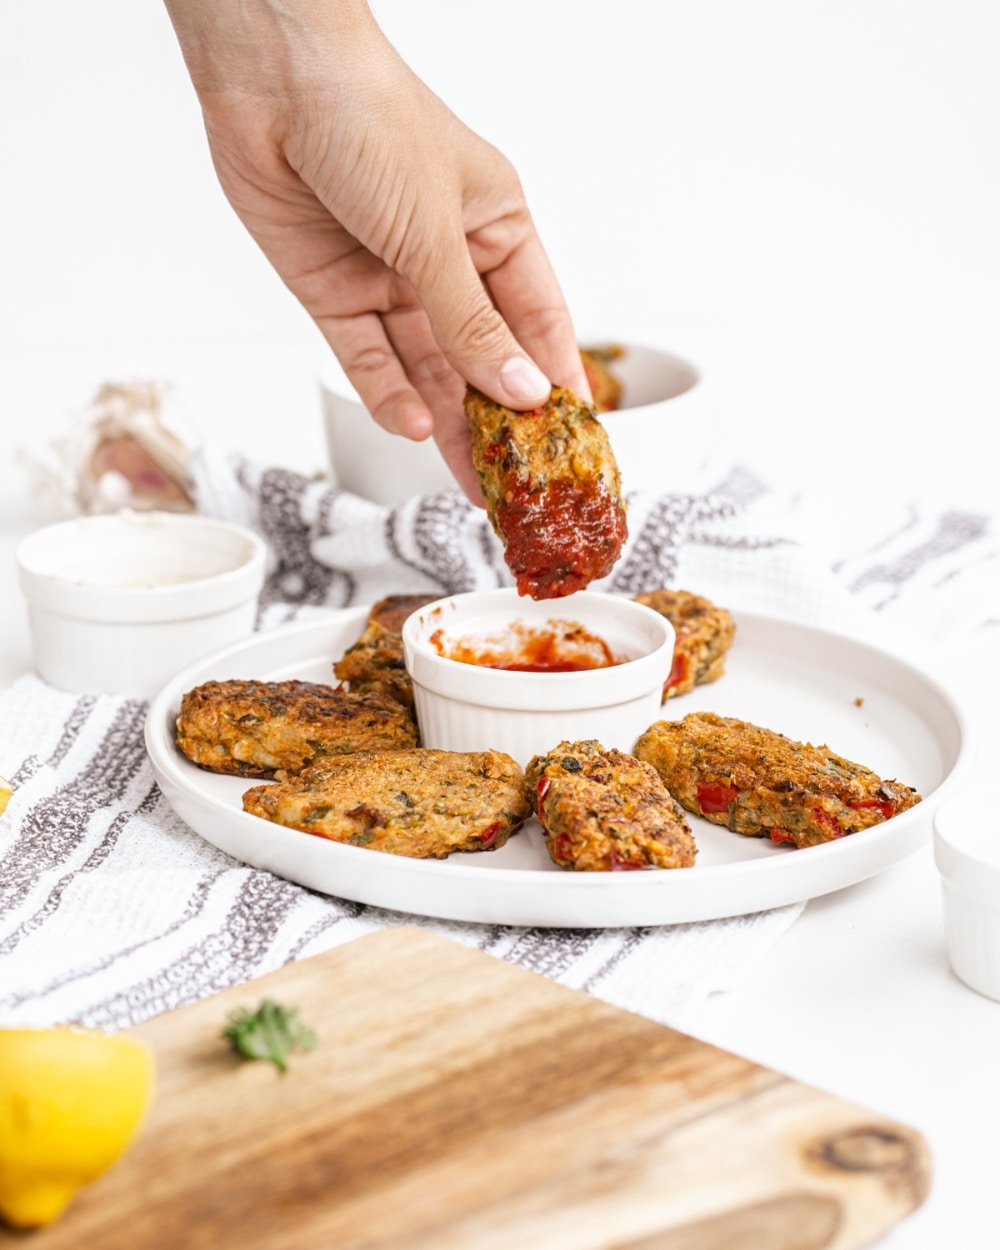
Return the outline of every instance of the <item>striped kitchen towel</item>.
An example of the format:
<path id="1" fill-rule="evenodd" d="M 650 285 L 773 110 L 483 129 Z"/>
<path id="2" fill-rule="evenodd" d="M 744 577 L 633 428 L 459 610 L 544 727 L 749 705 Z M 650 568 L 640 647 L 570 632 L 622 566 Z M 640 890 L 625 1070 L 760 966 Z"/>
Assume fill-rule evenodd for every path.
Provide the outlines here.
<path id="1" fill-rule="evenodd" d="M 734 919 L 646 929 L 552 931 L 429 921 L 323 896 L 227 857 L 193 833 L 173 814 L 155 785 L 142 742 L 144 706 L 121 698 L 65 695 L 28 676 L 0 695 L 0 763 L 13 772 L 16 791 L 0 824 L 0 1022 L 75 1021 L 98 1027 L 121 1027 L 387 925 L 418 924 L 659 1020 L 685 1026 L 708 994 L 742 982 L 796 921 L 801 905 Z M 937 514 L 887 505 L 850 518 L 807 499 L 781 496 L 743 469 L 705 475 L 689 494 L 630 499 L 630 542 L 605 588 L 632 593 L 665 585 L 686 585 L 729 605 L 870 634 L 880 618 L 938 638 L 957 636 L 998 612 L 1000 552 L 996 528 L 985 518 L 954 511 Z M 383 507 L 293 473 L 207 453 L 199 459 L 194 481 L 201 509 L 259 528 L 271 545 L 272 565 L 262 602 L 264 626 L 399 591 L 453 592 L 511 582 L 484 515 L 452 492 Z"/>
<path id="2" fill-rule="evenodd" d="M 116 697 L 67 695 L 28 675 L 0 695 L 0 758 L 20 761 L 12 777 L 16 790 L 0 823 L 0 1024 L 68 1022 L 116 1029 L 388 925 L 417 924 L 648 1016 L 675 1023 L 688 1018 L 708 993 L 734 985 L 761 960 L 800 914 L 801 905 L 723 921 L 645 929 L 557 931 L 432 921 L 327 897 L 238 862 L 204 841 L 174 815 L 154 782 L 143 744 L 144 704 Z"/>
<path id="3" fill-rule="evenodd" d="M 688 587 L 732 607 L 897 642 L 903 636 L 914 645 L 958 640 L 1000 615 L 1000 530 L 996 518 L 952 506 L 875 494 L 833 500 L 805 492 L 777 490 L 748 468 L 707 462 L 693 469 L 687 494 L 629 495 L 629 539 L 611 575 L 590 587 L 632 594 L 665 586 Z M 391 591 L 452 593 L 514 584 L 486 515 L 456 491 L 412 498 L 395 506 L 380 505 L 289 470 L 263 467 L 207 445 L 195 459 L 192 478 L 201 511 L 256 528 L 271 546 L 272 564 L 262 601 L 268 623 L 291 619 L 310 608 L 369 603 Z"/>

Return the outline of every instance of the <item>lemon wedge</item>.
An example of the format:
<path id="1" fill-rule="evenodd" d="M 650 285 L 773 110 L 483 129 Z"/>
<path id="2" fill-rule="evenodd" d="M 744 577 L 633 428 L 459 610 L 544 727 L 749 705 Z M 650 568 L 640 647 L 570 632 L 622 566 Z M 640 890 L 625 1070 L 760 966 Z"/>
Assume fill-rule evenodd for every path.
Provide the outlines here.
<path id="1" fill-rule="evenodd" d="M 141 1042 L 123 1035 L 108 1035 L 65 1028 L 0 1030 L 0 1216 L 17 1229 L 45 1226 L 59 1217 L 78 1190 L 98 1177 L 123 1153 L 139 1128 L 150 1102 L 155 1078 L 152 1052 Z"/>
<path id="2" fill-rule="evenodd" d="M 0 775 L 0 815 L 2 815 L 13 792 L 13 788 L 10 782 Z"/>

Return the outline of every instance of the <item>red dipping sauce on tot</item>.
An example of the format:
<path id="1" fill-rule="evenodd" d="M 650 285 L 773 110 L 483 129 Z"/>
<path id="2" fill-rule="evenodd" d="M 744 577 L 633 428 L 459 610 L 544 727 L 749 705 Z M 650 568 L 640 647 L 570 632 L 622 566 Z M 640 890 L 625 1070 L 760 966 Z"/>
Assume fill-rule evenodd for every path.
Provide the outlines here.
<path id="1" fill-rule="evenodd" d="M 502 635 L 451 639 L 440 628 L 430 636 L 429 642 L 441 656 L 464 663 L 497 669 L 522 672 L 547 673 L 580 671 L 611 667 L 627 662 L 630 657 L 615 655 L 605 640 L 592 633 L 576 622 L 561 620 L 550 620 L 540 627 L 514 621 Z"/>

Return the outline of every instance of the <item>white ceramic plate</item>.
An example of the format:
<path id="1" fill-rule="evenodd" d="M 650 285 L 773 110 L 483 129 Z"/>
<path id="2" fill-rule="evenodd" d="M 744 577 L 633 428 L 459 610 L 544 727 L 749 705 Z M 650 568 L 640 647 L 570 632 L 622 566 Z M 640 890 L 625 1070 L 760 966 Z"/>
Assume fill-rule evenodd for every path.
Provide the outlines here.
<path id="1" fill-rule="evenodd" d="M 670 924 L 743 914 L 814 897 L 870 877 L 929 839 L 932 811 L 964 761 L 966 734 L 961 713 L 947 693 L 918 669 L 877 648 L 829 632 L 749 614 L 736 614 L 738 630 L 724 679 L 669 702 L 663 715 L 674 719 L 699 709 L 740 717 L 801 739 L 827 743 L 838 753 L 918 788 L 925 802 L 877 827 L 832 843 L 801 850 L 740 836 L 698 818 L 690 818 L 700 852 L 694 869 L 629 873 L 574 873 L 558 870 L 548 858 L 540 828 L 533 822 L 496 852 L 456 854 L 444 861 L 410 859 L 314 838 L 242 812 L 241 795 L 252 782 L 202 771 L 183 758 L 174 746 L 174 725 L 182 693 L 203 681 L 230 678 L 332 680 L 331 664 L 359 634 L 368 610 L 353 608 L 252 638 L 195 664 L 173 679 L 152 702 L 146 728 L 147 746 L 157 780 L 175 812 L 208 841 L 237 858 L 321 892 L 400 911 L 474 922 L 557 927 L 602 927 Z"/>

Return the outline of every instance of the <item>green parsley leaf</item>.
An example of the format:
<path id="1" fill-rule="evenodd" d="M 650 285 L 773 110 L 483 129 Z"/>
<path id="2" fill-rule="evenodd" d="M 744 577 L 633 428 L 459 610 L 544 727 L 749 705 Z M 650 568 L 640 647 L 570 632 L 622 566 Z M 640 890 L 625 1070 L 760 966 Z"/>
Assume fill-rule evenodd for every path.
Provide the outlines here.
<path id="1" fill-rule="evenodd" d="M 271 1062 L 282 1072 L 288 1072 L 288 1055 L 293 1049 L 312 1050 L 318 1043 L 317 1034 L 300 1022 L 298 1009 L 285 1007 L 271 1000 L 264 999 L 255 1012 L 244 1007 L 230 1014 L 228 1023 L 221 1033 L 222 1038 L 228 1041 L 235 1052 L 249 1059 Z"/>

